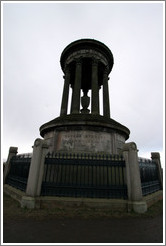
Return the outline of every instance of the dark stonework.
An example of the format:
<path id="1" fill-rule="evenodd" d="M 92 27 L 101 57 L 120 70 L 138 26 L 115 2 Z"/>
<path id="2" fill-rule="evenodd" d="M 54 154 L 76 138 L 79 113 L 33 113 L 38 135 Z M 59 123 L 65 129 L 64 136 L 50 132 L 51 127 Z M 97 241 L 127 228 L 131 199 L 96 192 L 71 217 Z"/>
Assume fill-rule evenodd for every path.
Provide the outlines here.
<path id="1" fill-rule="evenodd" d="M 61 152 L 105 153 L 110 154 L 119 154 L 122 149 L 125 142 L 129 137 L 130 132 L 129 129 L 114 120 L 110 116 L 110 109 L 108 85 L 108 76 L 112 69 L 114 61 L 112 53 L 106 45 L 96 40 L 90 39 L 82 39 L 71 43 L 66 47 L 62 53 L 60 60 L 61 67 L 64 73 L 64 87 L 63 91 L 60 116 L 40 127 L 40 134 L 47 141 L 50 151 Z M 99 113 L 100 106 L 99 91 L 103 86 L 103 116 Z M 72 96 L 71 105 L 68 105 L 69 91 L 72 88 Z M 70 115 L 67 111 L 70 106 Z M 91 92 L 89 97 L 88 94 L 89 90 Z M 83 96 L 80 95 L 82 91 Z M 91 104 L 91 110 L 89 107 Z"/>

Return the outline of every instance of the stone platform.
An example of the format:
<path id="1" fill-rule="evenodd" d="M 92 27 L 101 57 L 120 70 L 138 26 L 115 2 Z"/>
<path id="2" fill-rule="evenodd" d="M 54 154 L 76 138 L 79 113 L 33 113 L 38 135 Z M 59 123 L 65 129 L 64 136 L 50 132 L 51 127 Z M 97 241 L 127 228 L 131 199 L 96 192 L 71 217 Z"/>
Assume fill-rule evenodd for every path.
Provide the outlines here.
<path id="1" fill-rule="evenodd" d="M 104 209 L 108 208 L 114 211 L 127 211 L 129 212 L 133 210 L 138 213 L 144 213 L 147 208 L 151 206 L 158 201 L 163 199 L 163 191 L 161 190 L 149 195 L 145 196 L 142 201 L 140 201 L 136 202 L 127 200 L 119 199 L 107 199 L 83 198 L 61 197 L 48 197 L 50 196 L 31 197 L 27 196 L 26 193 L 19 190 L 6 184 L 4 186 L 4 193 L 11 196 L 14 199 L 18 201 L 21 205 L 21 207 L 25 207 L 31 209 L 35 208 L 37 209 L 41 208 L 45 208 L 47 209 L 51 207 L 51 208 L 64 207 L 80 207 L 82 206 L 92 208 L 99 208 Z"/>

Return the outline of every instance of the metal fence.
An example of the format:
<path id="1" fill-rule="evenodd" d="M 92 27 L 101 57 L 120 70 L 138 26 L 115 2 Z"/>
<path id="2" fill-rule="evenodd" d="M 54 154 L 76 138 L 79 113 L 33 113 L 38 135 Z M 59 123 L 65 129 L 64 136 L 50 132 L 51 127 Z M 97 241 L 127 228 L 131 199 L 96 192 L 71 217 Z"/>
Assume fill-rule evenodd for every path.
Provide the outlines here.
<path id="1" fill-rule="evenodd" d="M 14 187 L 23 191 L 27 190 L 26 189 L 29 172 L 30 164 L 32 155 L 28 153 L 29 154 L 25 154 L 14 156 L 12 158 L 10 164 L 11 166 L 10 171 L 7 177 L 6 183 Z"/>
<path id="2" fill-rule="evenodd" d="M 156 163 L 155 163 L 148 159 L 143 158 L 139 158 L 139 165 L 140 171 L 141 183 L 143 196 L 145 196 L 149 194 L 153 193 L 161 189 L 161 187 L 158 173 L 158 169 Z"/>
<path id="3" fill-rule="evenodd" d="M 125 180 L 125 162 L 121 156 L 100 155 L 72 154 L 55 154 L 51 155 L 49 153 L 45 159 L 43 182 L 42 183 L 41 195 L 46 196 L 54 196 L 77 197 L 106 198 L 120 198 L 127 199 L 127 188 Z"/>

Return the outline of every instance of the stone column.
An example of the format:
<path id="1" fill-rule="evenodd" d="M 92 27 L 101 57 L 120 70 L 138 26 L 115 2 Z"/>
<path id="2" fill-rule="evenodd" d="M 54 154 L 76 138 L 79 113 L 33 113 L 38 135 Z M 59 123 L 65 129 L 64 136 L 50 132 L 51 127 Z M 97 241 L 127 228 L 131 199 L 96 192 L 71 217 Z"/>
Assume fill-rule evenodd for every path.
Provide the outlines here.
<path id="1" fill-rule="evenodd" d="M 44 163 L 46 154 L 48 150 L 48 146 L 45 140 L 39 139 L 40 138 L 36 139 L 33 148 L 33 153 L 31 161 L 28 179 L 26 193 L 27 196 L 35 197 L 36 196 L 40 196 L 42 182 L 44 169 Z"/>
<path id="2" fill-rule="evenodd" d="M 91 111 L 92 114 L 99 114 L 99 92 L 98 77 L 98 61 L 95 59 L 93 59 L 92 62 L 92 96 Z"/>
<path id="3" fill-rule="evenodd" d="M 158 171 L 158 175 L 161 187 L 162 190 L 163 188 L 163 177 L 161 165 L 160 158 L 160 154 L 157 152 L 151 152 L 151 157 L 152 161 L 156 163 L 157 165 Z"/>
<path id="4" fill-rule="evenodd" d="M 133 142 L 128 143 L 124 144 L 123 151 L 123 156 L 125 160 L 126 168 L 126 178 L 128 193 L 128 200 L 132 203 L 133 209 L 135 212 L 139 213 L 143 213 L 147 211 L 147 206 L 146 202 L 141 199 L 143 199 L 142 192 L 141 182 L 139 166 L 138 160 L 137 147 L 135 143 Z"/>
<path id="5" fill-rule="evenodd" d="M 63 93 L 61 107 L 61 111 L 60 115 L 67 115 L 68 102 L 69 92 L 70 75 L 70 71 L 68 65 L 67 65 L 65 69 L 65 74 L 64 79 L 65 77 L 64 84 Z"/>
<path id="6" fill-rule="evenodd" d="M 105 68 L 103 76 L 103 115 L 108 118 L 110 118 L 110 109 L 109 96 L 108 81 L 108 70 L 109 69 Z"/>
<path id="7" fill-rule="evenodd" d="M 7 160 L 5 164 L 5 167 L 3 175 L 3 182 L 5 185 L 7 177 L 10 171 L 11 163 L 11 159 L 12 157 L 17 155 L 18 151 L 17 153 L 18 148 L 16 147 L 10 147 L 9 150 L 9 152 Z"/>
<path id="8" fill-rule="evenodd" d="M 73 87 L 72 97 L 71 110 L 71 114 L 76 114 L 80 112 L 80 94 L 81 86 L 82 70 L 82 62 L 81 58 L 79 59 L 77 59 L 76 62 L 75 79 Z"/>

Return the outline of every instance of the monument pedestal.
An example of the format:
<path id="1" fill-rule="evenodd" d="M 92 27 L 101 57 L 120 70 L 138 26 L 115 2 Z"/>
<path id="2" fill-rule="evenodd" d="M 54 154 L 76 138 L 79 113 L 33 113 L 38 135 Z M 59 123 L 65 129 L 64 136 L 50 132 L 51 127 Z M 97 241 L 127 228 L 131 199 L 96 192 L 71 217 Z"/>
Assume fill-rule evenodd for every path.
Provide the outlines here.
<path id="1" fill-rule="evenodd" d="M 110 154 L 119 154 L 129 136 L 129 132 L 128 128 L 113 120 L 99 115 L 73 114 L 59 117 L 45 124 L 40 127 L 40 133 L 42 137 L 46 140 L 49 147 L 49 152 L 82 153 L 87 153 Z"/>

